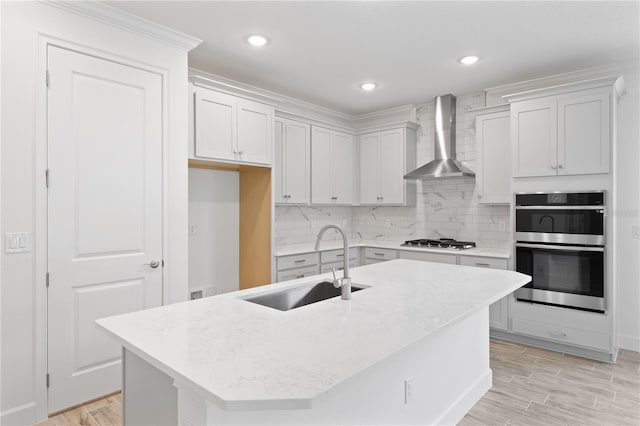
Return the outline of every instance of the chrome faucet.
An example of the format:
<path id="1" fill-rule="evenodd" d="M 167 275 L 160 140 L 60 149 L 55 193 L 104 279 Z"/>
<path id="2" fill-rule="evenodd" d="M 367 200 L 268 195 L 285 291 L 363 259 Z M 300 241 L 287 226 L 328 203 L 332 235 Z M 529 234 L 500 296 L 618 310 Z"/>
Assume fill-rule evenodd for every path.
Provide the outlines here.
<path id="1" fill-rule="evenodd" d="M 333 284 L 335 288 L 341 288 L 341 298 L 344 300 L 351 300 L 351 279 L 349 275 L 349 243 L 348 238 L 344 230 L 338 225 L 330 224 L 322 227 L 318 234 L 315 245 L 315 251 L 319 250 L 320 241 L 325 231 L 332 228 L 337 230 L 342 235 L 344 248 L 344 259 L 343 278 L 337 279 L 335 273 L 335 268 L 333 271 L 333 278 L 334 276 Z"/>

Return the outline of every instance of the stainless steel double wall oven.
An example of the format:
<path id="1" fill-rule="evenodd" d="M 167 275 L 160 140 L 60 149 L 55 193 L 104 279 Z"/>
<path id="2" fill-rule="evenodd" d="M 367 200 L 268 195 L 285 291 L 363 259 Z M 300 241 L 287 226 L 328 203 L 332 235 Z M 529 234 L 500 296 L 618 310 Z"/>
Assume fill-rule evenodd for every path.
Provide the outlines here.
<path id="1" fill-rule="evenodd" d="M 604 312 L 606 308 L 605 298 L 606 290 L 606 241 L 605 224 L 606 212 L 604 191 L 572 193 L 563 192 L 541 193 L 516 193 L 515 198 L 515 252 L 516 270 L 532 276 L 532 282 L 514 292 L 518 300 L 597 312 Z"/>

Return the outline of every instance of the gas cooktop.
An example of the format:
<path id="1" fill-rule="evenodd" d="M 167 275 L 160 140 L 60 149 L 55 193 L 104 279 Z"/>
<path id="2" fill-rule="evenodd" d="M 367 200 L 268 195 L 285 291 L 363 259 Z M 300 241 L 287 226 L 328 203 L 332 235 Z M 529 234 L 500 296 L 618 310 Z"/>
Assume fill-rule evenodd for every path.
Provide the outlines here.
<path id="1" fill-rule="evenodd" d="M 475 242 L 464 242 L 446 238 L 439 239 L 423 239 L 409 240 L 404 242 L 401 246 L 424 248 L 436 248 L 456 250 L 460 250 L 472 248 L 476 246 Z"/>

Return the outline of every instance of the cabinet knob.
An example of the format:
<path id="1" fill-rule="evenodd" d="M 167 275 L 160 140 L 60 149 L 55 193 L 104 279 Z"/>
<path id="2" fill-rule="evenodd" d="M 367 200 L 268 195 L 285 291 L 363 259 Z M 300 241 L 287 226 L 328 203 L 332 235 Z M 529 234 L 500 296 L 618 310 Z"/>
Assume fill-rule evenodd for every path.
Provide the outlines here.
<path id="1" fill-rule="evenodd" d="M 234 148 L 233 153 L 237 155 L 238 154 L 238 150 L 236 148 L 235 150 Z"/>
<path id="2" fill-rule="evenodd" d="M 559 164 L 558 167 L 559 169 L 563 169 L 563 165 L 561 164 Z"/>
<path id="3" fill-rule="evenodd" d="M 331 197 L 332 200 L 336 200 L 339 198 L 336 196 Z"/>
<path id="4" fill-rule="evenodd" d="M 239 151 L 238 152 L 239 155 L 243 155 L 243 151 L 241 150 Z"/>
<path id="5" fill-rule="evenodd" d="M 552 165 L 550 166 L 552 170 L 553 168 L 555 170 L 557 168 L 556 165 Z"/>

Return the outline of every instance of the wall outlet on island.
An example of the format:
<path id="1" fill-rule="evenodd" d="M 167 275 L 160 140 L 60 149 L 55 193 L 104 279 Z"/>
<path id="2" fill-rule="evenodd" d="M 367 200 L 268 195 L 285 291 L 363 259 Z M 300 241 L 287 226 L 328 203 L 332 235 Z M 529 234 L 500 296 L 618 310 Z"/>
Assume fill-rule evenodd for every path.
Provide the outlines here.
<path id="1" fill-rule="evenodd" d="M 404 385 L 405 395 L 405 404 L 409 404 L 413 399 L 414 394 L 413 383 L 413 377 L 408 377 L 410 378 L 405 379 Z"/>
<path id="2" fill-rule="evenodd" d="M 499 231 L 506 231 L 506 221 L 502 220 L 499 220 L 499 224 L 498 222 L 499 227 Z"/>
<path id="3" fill-rule="evenodd" d="M 391 219 L 385 219 L 385 225 L 386 227 L 390 227 L 392 226 Z"/>

